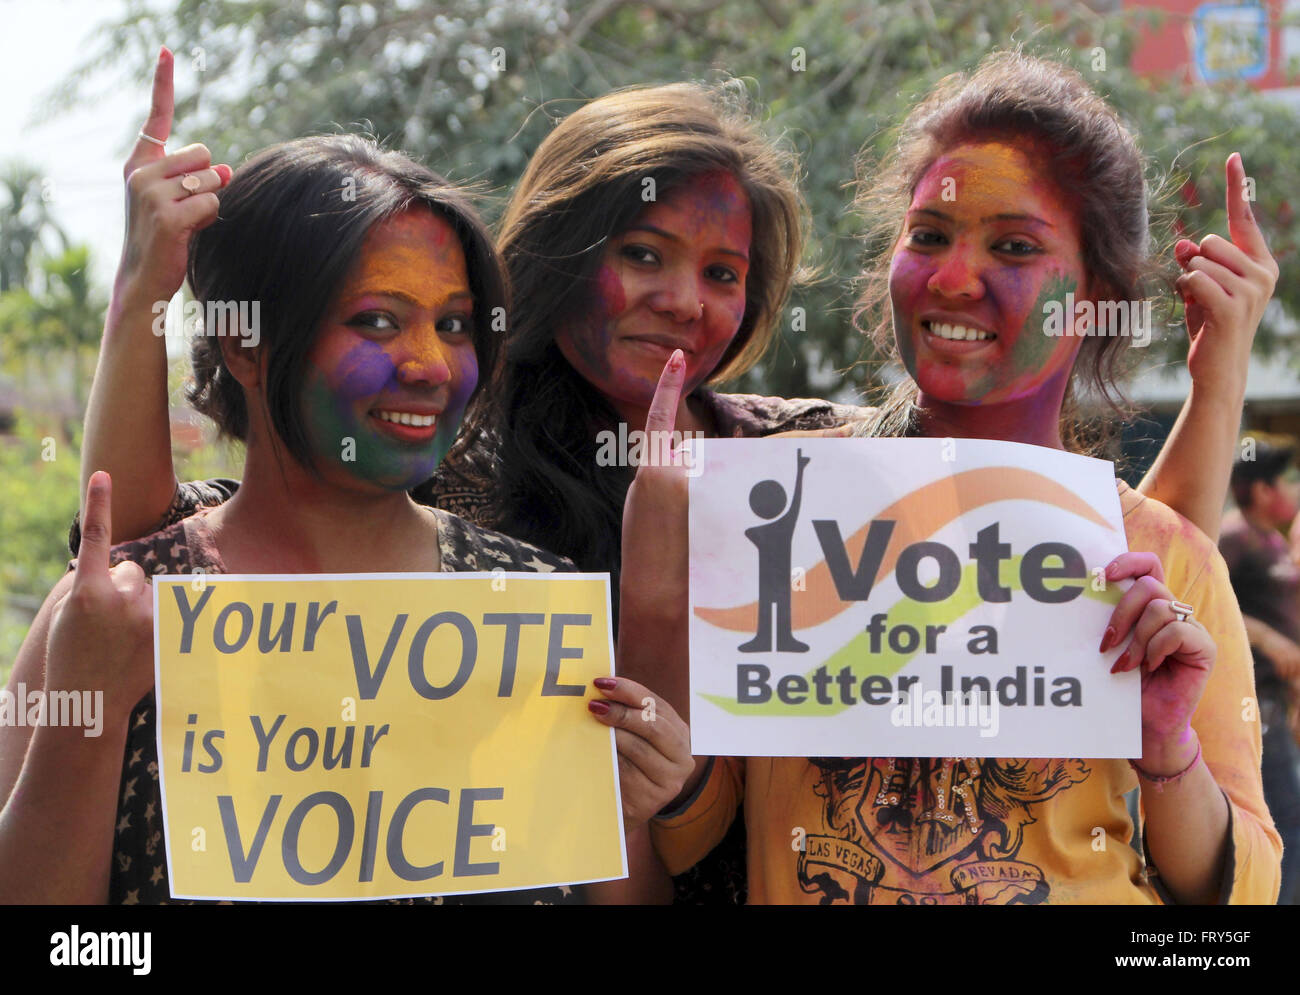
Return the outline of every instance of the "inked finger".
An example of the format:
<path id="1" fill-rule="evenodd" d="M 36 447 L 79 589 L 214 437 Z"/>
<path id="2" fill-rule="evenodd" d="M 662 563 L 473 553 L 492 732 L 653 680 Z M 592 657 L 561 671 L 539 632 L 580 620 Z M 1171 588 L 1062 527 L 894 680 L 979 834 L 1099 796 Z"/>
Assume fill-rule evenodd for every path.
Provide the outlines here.
<path id="1" fill-rule="evenodd" d="M 670 437 L 673 431 L 685 374 L 685 360 L 682 350 L 674 350 L 664 367 L 656 387 L 647 416 L 646 431 L 648 435 L 652 432 L 668 433 L 665 437 Z"/>

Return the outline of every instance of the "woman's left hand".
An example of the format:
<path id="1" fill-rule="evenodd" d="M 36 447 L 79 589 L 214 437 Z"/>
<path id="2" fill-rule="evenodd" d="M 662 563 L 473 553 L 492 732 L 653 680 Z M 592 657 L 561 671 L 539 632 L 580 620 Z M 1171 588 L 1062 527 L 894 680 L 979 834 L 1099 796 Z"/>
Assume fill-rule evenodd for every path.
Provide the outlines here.
<path id="1" fill-rule="evenodd" d="M 1120 644 L 1132 633 L 1132 640 L 1112 667 L 1112 674 L 1141 668 L 1142 706 L 1143 770 L 1154 776 L 1171 776 L 1183 770 L 1193 759 L 1197 739 L 1191 731 L 1191 719 L 1203 695 L 1216 655 L 1216 645 L 1207 630 L 1193 616 L 1182 622 L 1176 618 L 1170 602 L 1176 599 L 1163 582 L 1163 570 L 1157 555 L 1145 552 L 1131 552 L 1120 555 L 1107 566 L 1105 576 L 1109 583 L 1131 578 L 1135 581 L 1122 596 L 1113 613 L 1101 645 L 1101 653 Z"/>
<path id="2" fill-rule="evenodd" d="M 680 794 L 687 778 L 696 766 L 691 754 L 688 728 L 670 705 L 640 684 L 627 678 L 601 677 L 593 682 L 605 699 L 590 699 L 587 706 L 597 720 L 615 729 L 624 819 L 625 834 L 647 822 Z"/>

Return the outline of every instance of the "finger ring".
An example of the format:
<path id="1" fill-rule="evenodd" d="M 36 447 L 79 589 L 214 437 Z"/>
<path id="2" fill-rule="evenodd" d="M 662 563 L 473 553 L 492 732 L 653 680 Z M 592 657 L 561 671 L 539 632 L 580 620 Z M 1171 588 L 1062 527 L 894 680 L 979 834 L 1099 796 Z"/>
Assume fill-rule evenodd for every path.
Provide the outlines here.
<path id="1" fill-rule="evenodd" d="M 1170 606 L 1177 621 L 1184 622 L 1188 621 L 1194 613 L 1194 607 L 1176 600 L 1170 600 Z"/>
<path id="2" fill-rule="evenodd" d="M 201 185 L 201 181 L 196 175 L 190 174 L 184 174 L 181 180 L 181 185 L 188 195 L 191 195 L 199 189 Z"/>
<path id="3" fill-rule="evenodd" d="M 148 135 L 140 131 L 138 133 L 138 137 L 149 142 L 157 145 L 161 147 L 165 147 L 165 142 L 163 141 Z"/>

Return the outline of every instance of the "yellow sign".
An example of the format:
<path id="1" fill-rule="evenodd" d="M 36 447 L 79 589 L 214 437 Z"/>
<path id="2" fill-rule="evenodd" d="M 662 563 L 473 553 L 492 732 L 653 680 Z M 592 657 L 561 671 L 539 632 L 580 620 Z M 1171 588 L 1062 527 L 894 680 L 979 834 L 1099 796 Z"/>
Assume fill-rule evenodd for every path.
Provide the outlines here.
<path id="1" fill-rule="evenodd" d="M 613 673 L 608 581 L 606 575 L 457 574 L 344 575 L 154 577 L 159 745 L 169 873 L 173 897 L 250 900 L 349 900 L 507 890 L 605 880 L 626 876 L 614 735 L 585 708 L 595 677 Z"/>

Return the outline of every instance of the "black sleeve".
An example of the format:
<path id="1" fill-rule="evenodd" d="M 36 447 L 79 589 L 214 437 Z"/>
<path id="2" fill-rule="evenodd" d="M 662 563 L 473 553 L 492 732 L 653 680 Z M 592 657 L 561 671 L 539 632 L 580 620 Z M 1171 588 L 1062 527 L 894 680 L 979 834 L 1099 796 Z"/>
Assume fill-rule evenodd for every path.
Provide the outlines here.
<path id="1" fill-rule="evenodd" d="M 150 534 L 165 529 L 191 515 L 202 507 L 215 507 L 230 499 L 239 488 L 239 481 L 229 478 L 215 478 L 207 481 L 191 481 L 180 483 L 171 503 L 162 520 L 145 534 Z M 74 517 L 69 533 L 69 547 L 73 557 L 78 554 L 81 537 L 79 511 Z"/>

